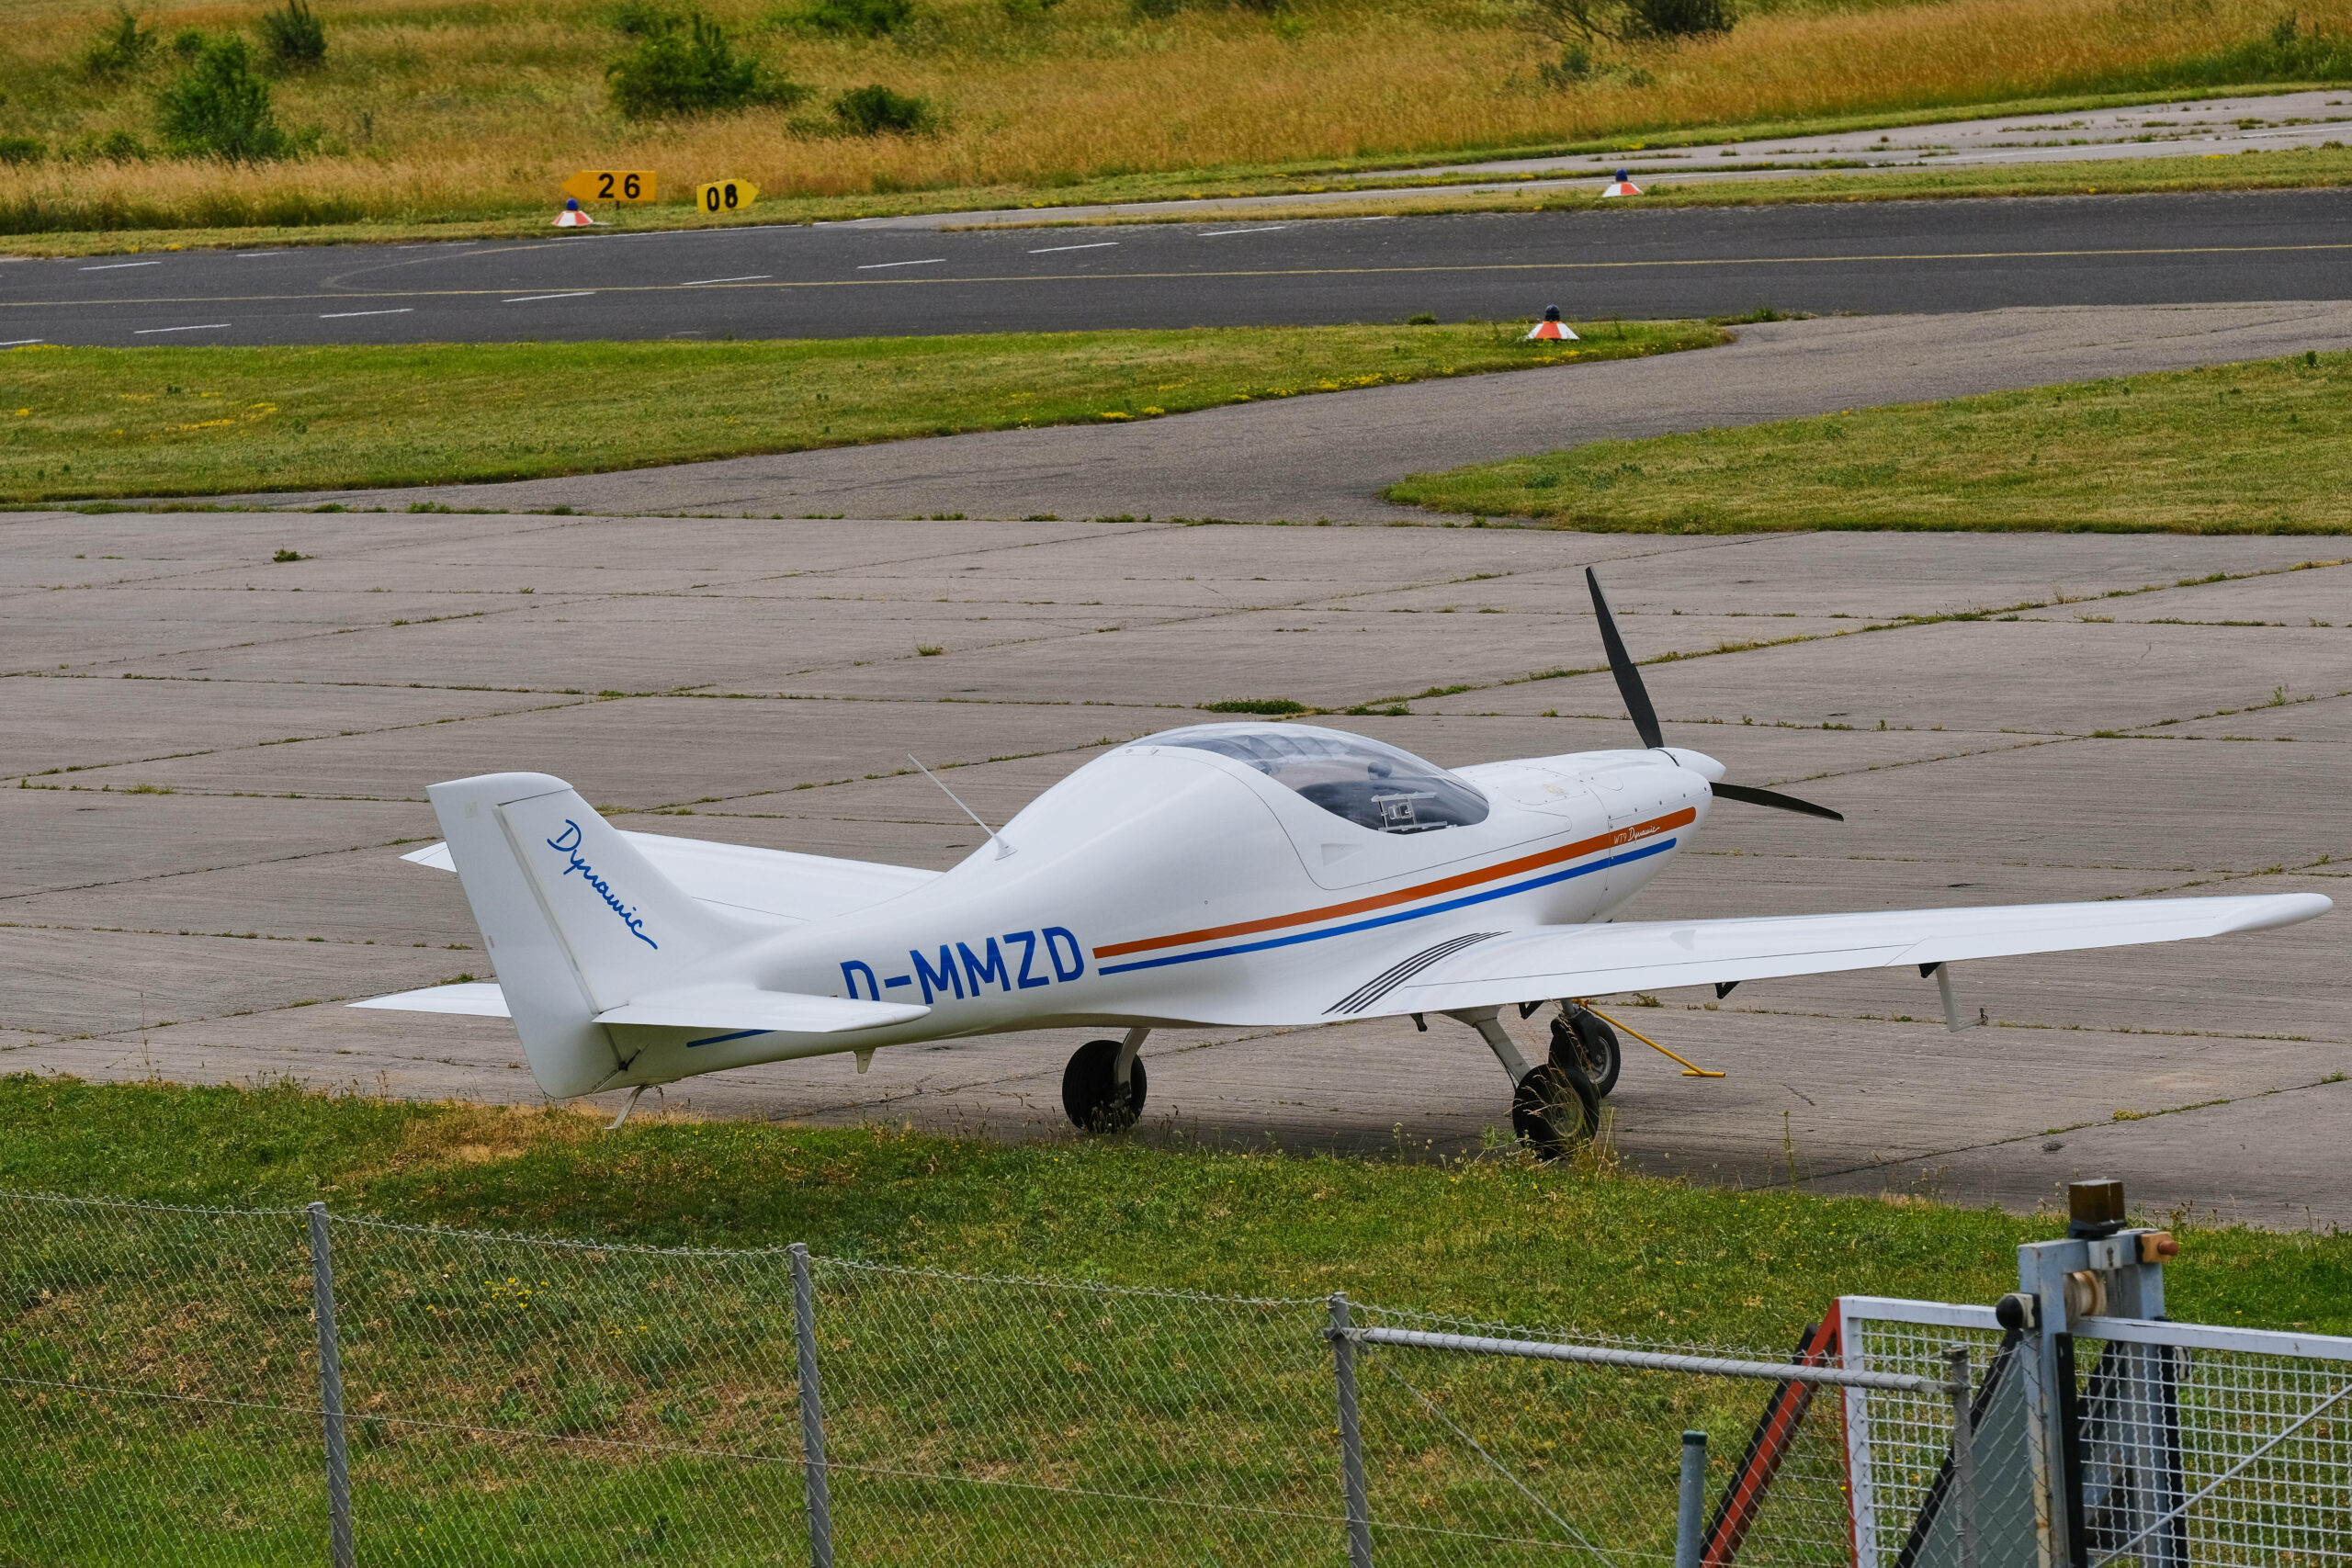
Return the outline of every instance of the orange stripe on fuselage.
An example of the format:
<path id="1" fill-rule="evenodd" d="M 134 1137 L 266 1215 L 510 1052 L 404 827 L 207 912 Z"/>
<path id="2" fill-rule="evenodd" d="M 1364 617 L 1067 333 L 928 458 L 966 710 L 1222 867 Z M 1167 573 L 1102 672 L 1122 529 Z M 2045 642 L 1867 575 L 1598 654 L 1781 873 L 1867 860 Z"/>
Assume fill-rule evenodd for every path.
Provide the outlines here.
<path id="1" fill-rule="evenodd" d="M 1098 959 L 1303 925 L 1391 907 L 1448 893 L 1630 843 L 1696 820 L 1696 810 L 1686 807 L 1677 812 L 1564 846 L 1408 888 L 1295 913 L 1099 947 L 1092 951 Z"/>

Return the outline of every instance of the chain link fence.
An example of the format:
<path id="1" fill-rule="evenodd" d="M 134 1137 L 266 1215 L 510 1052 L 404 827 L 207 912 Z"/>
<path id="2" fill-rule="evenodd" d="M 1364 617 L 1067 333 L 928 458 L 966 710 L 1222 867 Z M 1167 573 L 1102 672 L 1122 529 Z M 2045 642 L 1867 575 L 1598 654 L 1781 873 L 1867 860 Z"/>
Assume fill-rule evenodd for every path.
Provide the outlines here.
<path id="1" fill-rule="evenodd" d="M 678 1249 L 579 1243 L 329 1217 L 323 1210 L 235 1213 L 0 1192 L 0 1568 L 36 1563 L 653 1563 L 1520 1564 L 1790 1568 L 2008 1568 L 2033 1561 L 2031 1471 L 2018 1442 L 1995 1442 L 2018 1355 L 1984 1308 L 1852 1302 L 1783 1349 L 1655 1343 L 1450 1319 L 1328 1299 L 1254 1299 L 907 1269 L 784 1249 Z M 2095 1491 L 2091 1562 L 2339 1563 L 2352 1552 L 2350 1362 L 2173 1348 L 2122 1356 L 2086 1339 L 2081 1383 Z M 1952 1347 L 1966 1350 L 1973 1444 L 1953 1450 Z M 1705 1434 L 1703 1497 L 1682 1487 L 1684 1432 Z"/>

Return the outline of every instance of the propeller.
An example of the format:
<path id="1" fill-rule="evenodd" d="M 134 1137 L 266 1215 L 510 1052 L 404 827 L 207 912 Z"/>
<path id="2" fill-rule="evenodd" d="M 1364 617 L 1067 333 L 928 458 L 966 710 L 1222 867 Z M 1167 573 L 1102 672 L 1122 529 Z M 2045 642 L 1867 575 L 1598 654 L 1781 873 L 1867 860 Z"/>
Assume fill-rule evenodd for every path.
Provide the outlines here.
<path id="1" fill-rule="evenodd" d="M 1663 733 L 1637 668 L 1625 647 L 1593 568 L 1587 568 L 1587 578 L 1602 641 L 1621 696 L 1645 748 L 1664 749 Z M 1709 786 L 1715 796 L 1841 822 L 1845 818 L 1837 811 L 1776 791 L 1715 782 Z"/>

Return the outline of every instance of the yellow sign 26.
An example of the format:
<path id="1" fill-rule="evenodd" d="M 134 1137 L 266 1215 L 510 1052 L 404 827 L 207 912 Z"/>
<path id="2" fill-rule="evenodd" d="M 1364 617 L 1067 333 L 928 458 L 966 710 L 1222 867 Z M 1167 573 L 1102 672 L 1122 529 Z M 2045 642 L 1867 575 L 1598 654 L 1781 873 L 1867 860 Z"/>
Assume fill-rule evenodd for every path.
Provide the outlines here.
<path id="1" fill-rule="evenodd" d="M 723 180 L 706 183 L 695 187 L 696 204 L 707 215 L 719 215 L 752 205 L 759 196 L 758 187 L 745 180 Z"/>
<path id="2" fill-rule="evenodd" d="M 560 186 L 565 194 L 582 201 L 652 202 L 656 199 L 656 174 L 652 171 L 581 171 Z"/>

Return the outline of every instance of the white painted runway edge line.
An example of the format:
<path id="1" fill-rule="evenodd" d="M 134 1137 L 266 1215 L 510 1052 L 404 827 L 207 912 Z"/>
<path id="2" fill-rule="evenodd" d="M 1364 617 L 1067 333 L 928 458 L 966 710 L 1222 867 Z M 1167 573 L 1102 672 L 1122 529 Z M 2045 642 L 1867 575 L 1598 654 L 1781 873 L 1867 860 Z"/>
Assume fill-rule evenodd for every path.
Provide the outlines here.
<path id="1" fill-rule="evenodd" d="M 37 338 L 28 338 L 20 340 L 9 340 L 0 341 L 0 347 L 26 346 L 41 344 L 46 340 Z"/>
<path id="2" fill-rule="evenodd" d="M 744 281 L 765 280 L 774 275 L 745 275 L 739 276 L 700 280 L 692 280 L 679 285 L 679 287 L 699 287 Z"/>
<path id="3" fill-rule="evenodd" d="M 86 271 L 102 270 L 109 270 L 161 265 L 160 260 L 151 260 L 81 266 L 79 270 Z"/>
<path id="4" fill-rule="evenodd" d="M 232 323 L 205 323 L 154 329 L 137 329 L 132 335 L 152 335 L 156 333 L 207 330 L 217 330 L 228 328 Z"/>
<path id="5" fill-rule="evenodd" d="M 1028 254 L 1034 254 L 1077 251 L 1098 248 L 1110 248 L 1118 245 L 1119 242 L 1102 242 L 1091 243 L 1031 249 Z"/>
<path id="6" fill-rule="evenodd" d="M 947 258 L 925 258 L 925 259 L 876 264 L 864 264 L 855 270 L 868 270 L 911 265 L 944 264 Z"/>
<path id="7" fill-rule="evenodd" d="M 249 259 L 285 254 L 288 254 L 281 249 L 254 253 L 232 253 L 235 259 Z"/>
<path id="8" fill-rule="evenodd" d="M 571 292 L 513 298 L 501 300 L 507 303 L 528 302 L 542 300 L 586 297 L 592 295 L 596 291 L 574 291 Z"/>
<path id="9" fill-rule="evenodd" d="M 349 312 L 329 313 L 322 314 L 319 319 L 323 320 L 345 319 L 401 313 L 411 313 L 413 308 L 392 309 Z"/>
<path id="10" fill-rule="evenodd" d="M 1290 227 L 1286 224 L 1228 231 L 1204 231 L 1199 237 L 1221 237 L 1230 235 L 1273 231 Z"/>

